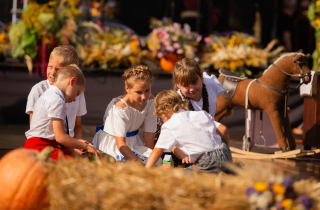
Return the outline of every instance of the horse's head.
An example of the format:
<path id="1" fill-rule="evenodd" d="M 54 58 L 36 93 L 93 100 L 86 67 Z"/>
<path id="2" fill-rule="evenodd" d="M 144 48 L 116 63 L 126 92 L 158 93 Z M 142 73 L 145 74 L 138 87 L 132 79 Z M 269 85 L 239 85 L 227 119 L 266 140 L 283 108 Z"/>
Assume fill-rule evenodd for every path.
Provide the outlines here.
<path id="1" fill-rule="evenodd" d="M 295 65 L 293 66 L 292 73 L 293 75 L 291 76 L 297 76 L 302 79 L 302 83 L 307 84 L 310 82 L 311 78 L 311 72 L 308 65 L 308 59 L 310 58 L 310 54 L 305 55 L 301 53 L 297 53 L 299 54 L 293 54 L 292 57 L 293 62 Z"/>

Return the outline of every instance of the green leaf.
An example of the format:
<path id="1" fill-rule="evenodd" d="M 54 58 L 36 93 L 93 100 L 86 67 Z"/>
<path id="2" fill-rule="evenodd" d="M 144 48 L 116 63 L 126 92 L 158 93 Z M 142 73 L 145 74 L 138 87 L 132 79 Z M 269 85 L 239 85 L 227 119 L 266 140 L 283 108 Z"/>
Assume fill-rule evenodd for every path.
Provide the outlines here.
<path id="1" fill-rule="evenodd" d="M 20 45 L 22 48 L 26 48 L 25 47 L 34 43 L 36 43 L 36 36 L 33 34 L 29 34 L 27 33 L 22 36 Z"/>

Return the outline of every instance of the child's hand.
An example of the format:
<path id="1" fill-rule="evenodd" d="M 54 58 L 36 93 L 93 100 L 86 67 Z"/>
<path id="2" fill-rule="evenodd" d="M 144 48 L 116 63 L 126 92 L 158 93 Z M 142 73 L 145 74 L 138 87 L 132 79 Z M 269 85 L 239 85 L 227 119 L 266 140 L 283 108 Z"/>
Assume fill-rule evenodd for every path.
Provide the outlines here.
<path id="1" fill-rule="evenodd" d="M 89 154 L 90 153 L 97 155 L 95 156 L 101 158 L 102 157 L 100 151 L 95 148 L 92 144 L 87 144 L 86 150 Z"/>
<path id="2" fill-rule="evenodd" d="M 186 157 L 182 159 L 182 163 L 190 164 L 193 165 L 194 163 L 195 162 L 190 162 L 188 156 L 186 156 Z"/>
<path id="3" fill-rule="evenodd" d="M 87 153 L 87 151 L 85 150 L 78 149 L 74 149 L 74 150 L 77 154 L 81 156 L 85 156 Z"/>

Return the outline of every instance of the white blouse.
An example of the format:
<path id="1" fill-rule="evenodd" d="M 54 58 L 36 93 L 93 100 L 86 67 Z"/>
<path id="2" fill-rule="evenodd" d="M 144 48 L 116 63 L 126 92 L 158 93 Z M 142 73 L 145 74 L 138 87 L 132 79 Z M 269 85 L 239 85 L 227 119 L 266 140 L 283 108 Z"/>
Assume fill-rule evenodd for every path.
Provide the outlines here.
<path id="1" fill-rule="evenodd" d="M 220 123 L 216 122 L 206 111 L 186 111 L 182 109 L 178 112 L 173 114 L 171 118 L 166 122 L 162 125 L 161 132 L 160 136 L 157 143 L 155 147 L 164 149 L 170 152 L 174 146 L 175 146 L 184 152 L 189 158 L 191 162 L 195 161 L 198 157 L 206 151 L 212 149 L 219 148 L 221 145 L 221 137 L 216 131 Z"/>

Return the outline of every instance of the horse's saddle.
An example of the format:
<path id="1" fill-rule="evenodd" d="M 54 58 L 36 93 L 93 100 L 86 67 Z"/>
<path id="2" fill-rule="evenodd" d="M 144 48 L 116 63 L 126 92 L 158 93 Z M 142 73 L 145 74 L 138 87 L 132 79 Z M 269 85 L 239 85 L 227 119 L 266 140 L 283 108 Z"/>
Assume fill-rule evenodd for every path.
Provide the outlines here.
<path id="1" fill-rule="evenodd" d="M 224 69 L 220 69 L 219 72 L 224 78 L 222 82 L 223 87 L 225 88 L 225 91 L 222 96 L 227 99 L 231 99 L 234 95 L 239 81 L 241 81 L 247 79 L 246 77 L 241 77 L 235 74 L 228 70 Z"/>

